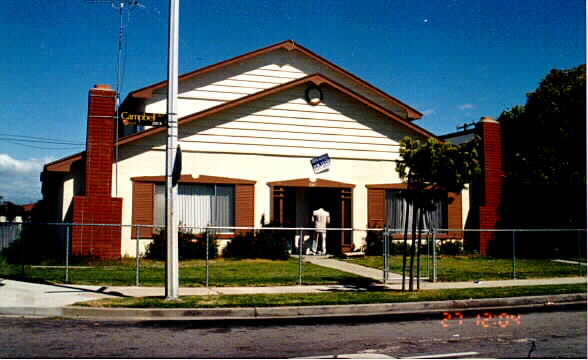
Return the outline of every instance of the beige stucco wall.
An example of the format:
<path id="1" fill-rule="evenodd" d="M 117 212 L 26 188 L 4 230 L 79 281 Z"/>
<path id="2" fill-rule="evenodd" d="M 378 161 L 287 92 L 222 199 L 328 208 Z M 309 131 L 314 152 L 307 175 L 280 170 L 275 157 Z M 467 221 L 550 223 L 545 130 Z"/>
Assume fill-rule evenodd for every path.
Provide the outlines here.
<path id="1" fill-rule="evenodd" d="M 269 220 L 270 216 L 271 196 L 268 182 L 307 178 L 317 178 L 355 184 L 353 192 L 353 228 L 364 228 L 367 224 L 367 184 L 400 183 L 395 167 L 400 139 L 406 135 L 422 137 L 398 122 L 327 86 L 322 86 L 324 101 L 315 107 L 306 103 L 304 92 L 308 85 L 302 85 L 181 126 L 179 130 L 179 142 L 183 150 L 182 174 L 218 176 L 253 180 L 257 182 L 255 186 L 255 225 L 259 225 L 262 216 Z M 395 113 L 405 116 L 401 109 L 337 73 L 295 51 L 289 52 L 282 49 L 182 82 L 179 91 L 179 116 L 185 116 L 315 73 L 320 73 Z M 165 133 L 160 133 L 124 145 L 119 148 L 119 166 L 113 165 L 113 196 L 123 197 L 123 224 L 132 224 L 132 178 L 140 176 L 160 176 L 165 174 Z M 165 113 L 166 88 L 156 91 L 146 105 L 146 112 Z M 310 159 L 328 152 L 331 159 L 331 170 L 315 177 L 310 164 Z M 130 238 L 130 227 L 123 228 L 122 255 L 135 256 L 136 242 Z M 363 244 L 365 233 L 356 231 L 352 239 L 357 248 Z M 462 197 L 464 214 L 469 203 L 467 195 Z M 148 241 L 142 241 L 141 252 Z"/>
<path id="2" fill-rule="evenodd" d="M 398 145 L 401 138 L 407 135 L 415 135 L 404 126 L 359 102 L 329 87 L 323 87 L 324 100 L 318 107 L 307 104 L 304 98 L 305 86 L 301 86 L 180 126 L 179 138 L 183 153 L 182 174 L 218 176 L 247 179 L 257 181 L 255 188 L 255 225 L 259 224 L 262 216 L 270 217 L 271 196 L 268 182 L 315 177 L 310 162 L 311 158 L 327 153 L 331 158 L 331 170 L 316 177 L 355 185 L 353 196 L 353 227 L 364 228 L 367 224 L 367 184 L 401 182 L 395 170 L 395 161 L 398 157 Z M 160 176 L 165 174 L 165 133 L 160 133 L 122 146 L 119 150 L 118 176 L 114 175 L 113 196 L 123 197 L 123 223 L 130 224 L 132 219 L 132 176 Z M 135 241 L 129 240 L 130 228 L 123 231 L 123 254 L 135 256 Z M 362 246 L 364 233 L 356 232 L 353 240 L 356 247 Z"/>
<path id="3" fill-rule="evenodd" d="M 227 154 L 183 152 L 183 174 L 193 174 L 194 178 L 200 175 L 207 175 L 248 179 L 257 181 L 255 188 L 255 225 L 259 225 L 263 214 L 268 221 L 270 216 L 271 196 L 268 182 L 301 178 L 313 178 L 314 176 L 308 157 L 264 156 L 249 154 Z M 376 182 L 387 183 L 397 183 L 399 180 L 394 169 L 394 163 L 389 161 L 357 160 L 341 159 L 333 158 L 331 164 L 331 170 L 315 177 L 318 178 L 356 184 L 353 194 L 353 227 L 364 228 L 367 224 L 367 190 L 365 185 Z M 132 183 L 130 179 L 135 176 L 161 175 L 164 170 L 165 159 L 163 151 L 151 151 L 126 160 L 122 161 L 119 167 L 119 196 L 124 196 L 123 207 L 123 223 L 130 224 L 132 220 Z M 123 248 L 122 253 L 134 256 L 135 252 L 135 245 L 134 240 L 129 240 L 130 230 L 126 227 L 123 233 Z M 354 235 L 354 245 L 360 246 L 365 235 L 359 232 Z"/>

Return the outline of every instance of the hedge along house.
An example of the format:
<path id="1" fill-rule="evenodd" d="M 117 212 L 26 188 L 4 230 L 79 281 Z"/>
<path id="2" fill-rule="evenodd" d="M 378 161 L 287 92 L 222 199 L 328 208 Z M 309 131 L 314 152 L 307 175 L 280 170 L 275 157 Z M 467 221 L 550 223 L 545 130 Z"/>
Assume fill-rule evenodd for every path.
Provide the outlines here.
<path id="1" fill-rule="evenodd" d="M 395 170 L 400 141 L 405 135 L 423 139 L 435 136 L 412 122 L 422 117 L 418 111 L 292 41 L 285 41 L 180 76 L 178 101 L 179 111 L 179 141 L 182 151 L 182 172 L 179 182 L 179 221 L 184 225 L 198 227 L 212 225 L 228 227 L 217 236 L 228 240 L 237 233 L 229 227 L 258 226 L 262 218 L 287 226 L 310 226 L 312 211 L 320 207 L 331 213 L 330 228 L 377 227 L 398 222 L 396 190 L 404 188 Z M 164 196 L 166 127 L 127 126 L 115 118 L 114 93 L 107 85 L 90 89 L 86 151 L 45 165 L 42 177 L 44 198 L 51 207 L 58 222 L 164 225 Z M 154 232 L 144 227 L 138 233 L 128 227 L 103 229 L 75 226 L 72 237 L 72 252 L 77 255 L 89 253 L 106 258 L 135 254 L 134 237 L 149 240 Z M 166 113 L 166 82 L 161 82 L 129 93 L 119 110 L 120 114 Z M 468 193 L 449 195 L 453 200 L 442 205 L 432 226 L 463 228 L 471 208 Z M 328 232 L 327 247 L 330 252 L 349 251 L 364 245 L 366 232 Z M 331 161 L 328 171 L 315 174 L 309 160 L 327 153 Z"/>

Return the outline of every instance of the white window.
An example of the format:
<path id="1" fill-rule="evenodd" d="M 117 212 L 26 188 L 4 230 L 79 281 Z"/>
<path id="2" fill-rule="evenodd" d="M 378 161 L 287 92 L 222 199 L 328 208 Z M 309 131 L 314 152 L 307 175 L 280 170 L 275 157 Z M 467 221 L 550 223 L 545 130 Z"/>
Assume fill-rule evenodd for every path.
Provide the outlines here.
<path id="1" fill-rule="evenodd" d="M 234 226 L 234 215 L 235 193 L 234 185 L 200 184 L 178 184 L 178 198 L 177 209 L 179 221 L 182 226 L 194 227 L 194 228 L 210 226 Z M 165 185 L 157 184 L 155 191 L 155 224 L 160 225 L 165 225 Z"/>
<path id="2" fill-rule="evenodd" d="M 408 225 L 409 233 L 412 229 L 413 206 L 406 201 L 402 196 L 400 196 L 403 190 L 386 190 L 386 225 L 393 229 L 404 229 L 407 215 L 406 211 L 408 206 Z M 431 229 L 447 228 L 448 220 L 448 206 L 447 197 L 445 197 L 434 202 L 434 209 L 425 213 L 423 219 L 424 223 L 422 228 L 426 230 Z"/>

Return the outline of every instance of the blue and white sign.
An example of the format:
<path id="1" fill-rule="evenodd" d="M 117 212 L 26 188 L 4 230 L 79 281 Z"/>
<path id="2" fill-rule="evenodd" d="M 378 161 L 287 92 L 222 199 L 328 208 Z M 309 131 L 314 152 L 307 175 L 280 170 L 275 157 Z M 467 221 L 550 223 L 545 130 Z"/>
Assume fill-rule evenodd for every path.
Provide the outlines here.
<path id="1" fill-rule="evenodd" d="M 324 172 L 329 170 L 330 166 L 331 160 L 327 153 L 320 156 L 313 158 L 310 160 L 314 173 L 317 174 Z"/>

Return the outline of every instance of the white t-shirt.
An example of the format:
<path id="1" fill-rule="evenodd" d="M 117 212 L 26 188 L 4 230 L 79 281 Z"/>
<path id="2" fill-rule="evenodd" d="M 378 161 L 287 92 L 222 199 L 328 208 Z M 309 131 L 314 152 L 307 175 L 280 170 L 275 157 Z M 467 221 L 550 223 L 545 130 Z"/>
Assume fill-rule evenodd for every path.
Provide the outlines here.
<path id="1" fill-rule="evenodd" d="M 315 228 L 315 231 L 320 232 L 326 232 L 325 228 L 326 228 L 330 221 L 330 216 L 329 212 L 325 211 L 324 209 L 320 208 L 320 209 L 313 211 L 313 220 Z"/>

